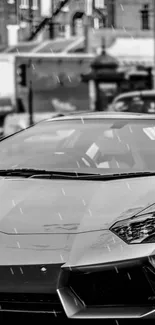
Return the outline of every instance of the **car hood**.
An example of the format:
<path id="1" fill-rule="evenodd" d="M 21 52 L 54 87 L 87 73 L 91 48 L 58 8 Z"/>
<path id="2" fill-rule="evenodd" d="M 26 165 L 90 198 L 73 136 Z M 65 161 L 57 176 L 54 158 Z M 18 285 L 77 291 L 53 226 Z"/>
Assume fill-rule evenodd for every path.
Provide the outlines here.
<path id="1" fill-rule="evenodd" d="M 1 200 L 0 209 L 0 263 L 28 263 L 41 263 L 42 261 L 58 263 L 66 262 L 71 255 L 76 251 L 81 237 L 81 243 L 88 240 L 87 244 L 97 239 L 99 235 L 109 236 L 109 227 L 118 220 L 127 218 L 155 202 L 155 177 L 146 177 L 125 180 L 105 181 L 60 180 L 53 180 L 2 178 L 0 180 L 0 196 Z"/>

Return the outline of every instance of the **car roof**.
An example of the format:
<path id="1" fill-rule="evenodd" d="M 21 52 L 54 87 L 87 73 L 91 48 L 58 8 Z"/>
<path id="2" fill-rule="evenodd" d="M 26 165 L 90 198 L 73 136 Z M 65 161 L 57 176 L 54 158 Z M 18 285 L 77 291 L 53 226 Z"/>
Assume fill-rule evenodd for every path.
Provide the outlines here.
<path id="1" fill-rule="evenodd" d="M 139 113 L 123 112 L 111 112 L 105 111 L 107 112 L 86 112 L 73 114 L 69 115 L 65 115 L 65 116 L 47 119 L 45 122 L 61 121 L 66 120 L 73 120 L 86 119 L 90 120 L 97 119 L 104 119 L 102 120 L 109 119 L 133 119 L 138 120 L 136 119 L 142 120 L 155 119 L 155 114 L 143 114 Z"/>
<path id="2" fill-rule="evenodd" d="M 128 98 L 130 98 L 134 96 L 154 96 L 155 98 L 155 90 L 141 90 L 143 91 L 139 91 L 127 92 L 123 93 L 115 97 L 113 102 L 115 102 L 121 99 Z"/>

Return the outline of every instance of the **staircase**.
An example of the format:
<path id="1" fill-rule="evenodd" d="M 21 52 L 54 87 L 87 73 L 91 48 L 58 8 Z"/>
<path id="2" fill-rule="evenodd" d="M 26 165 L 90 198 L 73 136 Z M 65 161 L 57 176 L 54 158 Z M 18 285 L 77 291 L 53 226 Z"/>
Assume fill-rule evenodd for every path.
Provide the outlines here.
<path id="1" fill-rule="evenodd" d="M 52 16 L 47 18 L 44 18 L 41 23 L 37 26 L 35 30 L 28 39 L 28 41 L 30 41 L 34 40 L 37 36 L 45 27 L 45 26 L 49 25 L 50 27 L 50 24 L 52 29 L 53 19 L 53 18 L 59 14 L 64 6 L 71 0 L 62 0 L 58 5 L 55 11 L 54 11 Z"/>

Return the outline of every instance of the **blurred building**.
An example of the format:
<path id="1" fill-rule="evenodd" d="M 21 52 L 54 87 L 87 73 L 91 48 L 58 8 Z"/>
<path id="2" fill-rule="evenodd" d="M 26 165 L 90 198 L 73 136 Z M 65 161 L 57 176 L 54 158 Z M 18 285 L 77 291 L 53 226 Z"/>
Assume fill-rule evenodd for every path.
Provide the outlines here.
<path id="1" fill-rule="evenodd" d="M 130 30 L 145 31 L 153 29 L 153 13 L 152 6 L 154 0 L 93 0 L 93 6 L 92 25 L 95 29 L 106 28 L 125 29 Z M 69 29 L 71 34 L 80 33 L 80 25 L 82 30 L 83 21 L 85 10 L 85 5 L 87 0 L 69 0 L 68 5 L 65 6 L 61 13 L 56 19 L 59 23 L 61 27 L 62 31 L 64 31 L 66 27 Z M 53 0 L 54 6 L 61 0 Z M 51 2 L 50 0 L 47 1 Z"/>
<path id="2" fill-rule="evenodd" d="M 68 4 L 63 9 L 61 13 L 57 18 L 56 20 L 60 23 L 62 30 L 67 32 L 71 35 L 79 35 L 83 34 L 85 20 L 86 0 L 70 0 Z M 106 4 L 107 0 L 93 0 L 93 10 L 91 22 L 92 27 L 96 29 L 102 28 L 106 27 L 107 21 L 107 6 Z"/>
<path id="3" fill-rule="evenodd" d="M 120 29 L 135 30 L 140 31 L 153 29 L 153 13 L 152 6 L 154 0 L 93 0 L 93 8 L 94 6 L 93 15 L 93 22 L 95 29 L 104 28 L 111 28 Z M 75 33 L 76 28 L 76 24 L 80 24 L 80 20 L 84 17 L 85 7 L 86 0 L 70 0 L 68 6 L 65 7 L 63 11 L 63 15 L 58 17 L 62 24 L 69 24 L 71 29 L 71 33 Z M 61 0 L 54 0 L 59 1 Z"/>
<path id="4" fill-rule="evenodd" d="M 155 0 L 113 0 L 114 3 L 115 1 L 115 17 L 113 27 L 117 29 L 135 30 L 139 31 L 140 30 L 144 30 L 146 31 L 153 30 L 153 1 Z M 112 2 L 112 0 L 108 1 Z"/>
<path id="5" fill-rule="evenodd" d="M 22 40 L 20 41 L 26 40 L 32 30 L 40 23 L 42 19 L 41 12 L 41 0 L 0 0 L 0 46 L 4 44 L 7 44 L 9 39 L 15 34 L 15 29 L 17 34 L 18 40 Z M 48 0 L 44 0 L 45 2 Z"/>
<path id="6" fill-rule="evenodd" d="M 63 8 L 60 13 L 55 19 L 54 21 L 60 36 L 73 35 L 79 35 L 83 34 L 85 18 L 86 2 L 86 0 L 69 0 L 67 5 L 63 7 Z M 107 4 L 108 0 L 92 0 L 93 8 L 93 12 L 91 21 L 92 25 L 95 29 L 104 28 L 107 24 Z M 45 5 L 45 0 L 44 1 L 42 5 L 42 11 L 41 11 L 43 16 L 50 16 L 52 11 L 56 8 L 58 4 L 61 0 L 46 0 L 46 8 Z"/>
<path id="7" fill-rule="evenodd" d="M 61 0 L 0 0 L 0 43 L 5 43 L 13 37 L 15 37 L 15 33 L 18 34 L 18 41 L 23 41 L 27 39 L 36 27 L 40 24 L 43 19 L 47 17 L 51 17 L 53 11 L 54 11 Z M 55 17 L 54 22 L 56 35 L 62 36 L 79 35 L 83 34 L 84 26 L 84 17 L 86 4 L 86 0 L 69 0 L 67 5 L 63 8 L 57 17 Z M 93 7 L 94 7 L 91 24 L 93 28 L 97 29 L 109 26 L 113 23 L 113 19 L 110 18 L 113 11 L 111 9 L 113 5 L 107 5 L 108 0 L 93 0 Z M 109 16 L 107 13 L 107 7 L 109 11 Z"/>
<path id="8" fill-rule="evenodd" d="M 30 35 L 45 17 L 51 17 L 52 13 L 55 9 L 61 0 L 0 0 L 0 48 L 5 45 L 13 39 L 14 44 L 17 37 L 20 42 L 28 39 Z M 152 6 L 153 0 L 93 0 L 93 12 L 91 22 L 92 27 L 96 30 L 108 29 L 140 31 L 148 31 L 153 29 L 153 21 Z M 63 8 L 59 14 L 54 20 L 55 32 L 55 36 L 61 36 L 82 35 L 84 31 L 85 15 L 86 0 L 68 0 L 68 4 Z M 44 33 L 45 37 L 48 37 L 48 33 Z"/>
<path id="9" fill-rule="evenodd" d="M 0 3 L 0 48 L 1 48 L 7 44 L 7 31 L 6 27 L 7 23 L 6 6 L 6 2 L 5 0 L 1 0 Z"/>
<path id="10" fill-rule="evenodd" d="M 8 0 L 8 9 L 9 23 L 10 25 L 14 24 L 18 24 L 16 25 L 19 26 L 18 35 L 18 39 L 19 41 L 23 41 L 27 39 L 32 31 L 36 28 L 41 21 L 42 20 L 41 11 L 41 0 Z"/>

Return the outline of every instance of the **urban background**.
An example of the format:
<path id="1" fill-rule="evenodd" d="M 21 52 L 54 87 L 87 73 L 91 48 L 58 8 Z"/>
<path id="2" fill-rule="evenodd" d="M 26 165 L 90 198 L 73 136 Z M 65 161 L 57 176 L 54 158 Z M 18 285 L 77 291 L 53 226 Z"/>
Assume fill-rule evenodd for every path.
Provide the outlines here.
<path id="1" fill-rule="evenodd" d="M 150 89 L 154 88 L 154 38 L 155 22 L 154 15 L 155 9 L 154 0 L 21 0 L 0 0 L 0 80 L 1 132 L 9 133 L 17 130 L 56 112 L 83 110 L 106 110 L 117 95 L 127 91 Z"/>
<path id="2" fill-rule="evenodd" d="M 105 29 L 110 28 L 127 30 L 131 32 L 148 31 L 148 36 L 150 35 L 149 31 L 153 30 L 153 21 L 152 0 L 94 0 L 92 18 L 92 26 L 96 29 Z M 0 39 L 1 47 L 7 46 L 11 41 L 9 37 L 11 33 L 13 39 L 13 31 L 8 30 L 10 25 L 17 28 L 18 41 L 27 41 L 33 31 L 42 21 L 46 17 L 50 17 L 61 0 L 0 0 Z M 60 11 L 54 19 L 55 27 L 55 36 L 60 36 L 69 37 L 72 35 L 81 35 L 83 32 L 83 23 L 85 14 L 86 0 L 70 0 Z M 48 38 L 48 33 L 41 31 L 42 39 Z M 37 37 L 41 37 L 39 34 Z"/>

